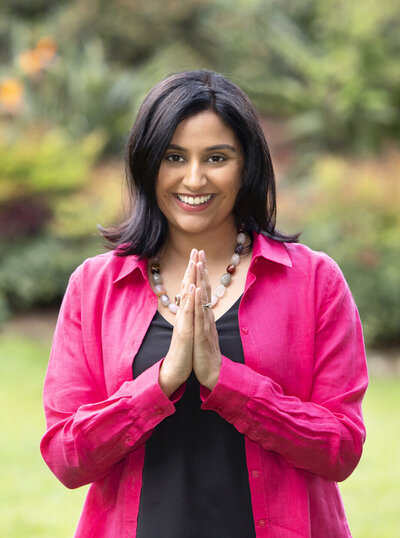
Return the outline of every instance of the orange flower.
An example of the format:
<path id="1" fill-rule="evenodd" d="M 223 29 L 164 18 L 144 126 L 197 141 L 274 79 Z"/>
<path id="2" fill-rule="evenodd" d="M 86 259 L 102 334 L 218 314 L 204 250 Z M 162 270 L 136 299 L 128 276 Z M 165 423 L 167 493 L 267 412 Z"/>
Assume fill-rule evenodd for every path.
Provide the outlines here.
<path id="1" fill-rule="evenodd" d="M 19 65 L 23 72 L 29 75 L 33 75 L 37 73 L 42 68 L 41 62 L 40 55 L 36 49 L 35 50 L 29 51 L 24 52 L 19 55 L 18 60 Z"/>
<path id="2" fill-rule="evenodd" d="M 49 36 L 45 36 L 40 38 L 36 45 L 35 49 L 21 53 L 18 58 L 19 65 L 23 72 L 31 76 L 39 72 L 42 68 L 47 66 L 53 58 L 57 49 L 57 45 L 53 38 Z"/>
<path id="3" fill-rule="evenodd" d="M 6 78 L 0 85 L 0 102 L 7 110 L 11 112 L 15 112 L 19 107 L 21 103 L 24 90 L 22 84 L 18 80 L 11 78 Z"/>
<path id="4" fill-rule="evenodd" d="M 38 40 L 35 51 L 39 56 L 42 67 L 48 65 L 53 58 L 57 50 L 57 44 L 51 36 L 45 36 Z"/>

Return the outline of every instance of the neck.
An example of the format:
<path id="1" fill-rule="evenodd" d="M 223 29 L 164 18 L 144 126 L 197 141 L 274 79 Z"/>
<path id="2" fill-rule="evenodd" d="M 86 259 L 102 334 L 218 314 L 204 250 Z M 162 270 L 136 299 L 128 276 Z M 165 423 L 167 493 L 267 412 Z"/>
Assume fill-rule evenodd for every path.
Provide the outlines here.
<path id="1" fill-rule="evenodd" d="M 192 249 L 204 250 L 208 261 L 212 260 L 216 262 L 220 260 L 224 261 L 231 256 L 236 245 L 237 229 L 232 219 L 232 222 L 228 222 L 217 229 L 204 232 L 197 234 L 183 232 L 172 227 L 169 228 L 169 236 L 163 252 L 163 256 L 177 259 L 188 260 Z"/>

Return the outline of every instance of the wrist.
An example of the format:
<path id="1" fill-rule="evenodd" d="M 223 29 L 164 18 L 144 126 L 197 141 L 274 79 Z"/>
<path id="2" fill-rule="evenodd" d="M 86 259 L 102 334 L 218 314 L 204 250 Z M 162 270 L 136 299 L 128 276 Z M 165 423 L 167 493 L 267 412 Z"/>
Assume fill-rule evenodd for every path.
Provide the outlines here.
<path id="1" fill-rule="evenodd" d="M 218 381 L 221 367 L 221 365 L 219 365 L 218 369 L 212 372 L 203 383 L 202 381 L 201 384 L 209 390 L 212 391 L 215 387 Z"/>
<path id="2" fill-rule="evenodd" d="M 160 387 L 164 393 L 168 398 L 187 380 L 185 379 L 181 379 L 177 376 L 172 373 L 165 358 L 161 365 L 159 372 L 159 379 L 158 379 Z"/>

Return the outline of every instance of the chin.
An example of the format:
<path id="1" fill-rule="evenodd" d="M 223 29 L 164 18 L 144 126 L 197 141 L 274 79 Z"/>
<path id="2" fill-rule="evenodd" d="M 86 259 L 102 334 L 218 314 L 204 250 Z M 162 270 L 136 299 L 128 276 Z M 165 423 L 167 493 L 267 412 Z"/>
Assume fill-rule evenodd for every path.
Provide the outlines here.
<path id="1" fill-rule="evenodd" d="M 190 221 L 182 222 L 175 222 L 172 226 L 178 231 L 188 234 L 192 234 L 197 235 L 197 234 L 210 232 L 211 230 L 215 229 L 215 224 L 208 222 L 200 222 L 195 219 L 190 219 Z"/>

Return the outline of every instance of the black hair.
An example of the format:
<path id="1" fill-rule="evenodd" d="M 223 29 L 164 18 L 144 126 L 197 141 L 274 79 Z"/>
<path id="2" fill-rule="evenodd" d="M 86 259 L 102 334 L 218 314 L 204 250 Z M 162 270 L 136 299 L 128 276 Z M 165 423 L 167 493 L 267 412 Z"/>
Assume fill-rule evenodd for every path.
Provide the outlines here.
<path id="1" fill-rule="evenodd" d="M 237 85 L 218 73 L 205 70 L 196 70 L 178 73 L 167 77 L 154 86 L 147 95 L 140 107 L 125 148 L 125 172 L 129 190 L 130 208 L 128 218 L 120 225 L 107 230 L 99 226 L 100 233 L 106 238 L 119 256 L 136 255 L 140 257 L 154 257 L 164 244 L 168 235 L 168 222 L 157 205 L 155 187 L 159 169 L 165 152 L 178 124 L 183 120 L 201 111 L 208 110 L 215 112 L 234 133 L 243 147 L 244 163 L 242 183 L 237 196 L 233 211 L 237 226 L 243 224 L 247 232 L 255 231 L 281 242 L 297 242 L 299 234 L 287 235 L 275 229 L 276 217 L 276 201 L 275 178 L 269 149 L 256 112 L 248 97 Z"/>

